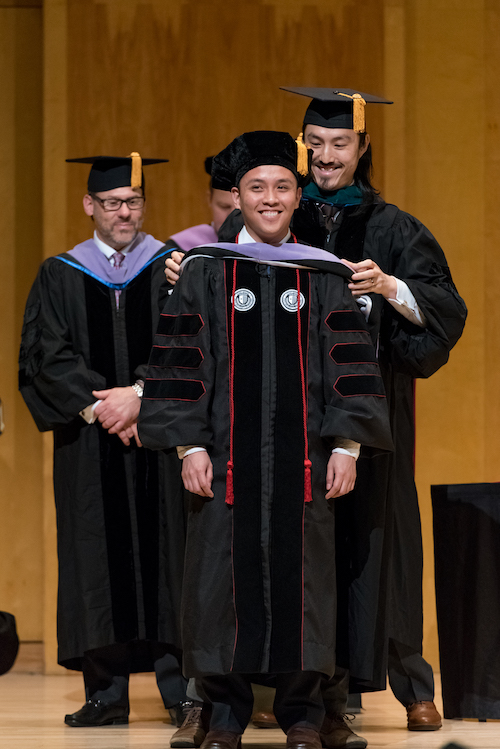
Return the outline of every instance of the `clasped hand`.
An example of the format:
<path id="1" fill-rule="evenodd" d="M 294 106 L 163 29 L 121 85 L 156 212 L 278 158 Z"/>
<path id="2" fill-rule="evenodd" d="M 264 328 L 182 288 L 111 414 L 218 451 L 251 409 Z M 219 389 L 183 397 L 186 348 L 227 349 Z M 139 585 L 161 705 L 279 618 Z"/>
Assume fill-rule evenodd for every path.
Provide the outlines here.
<path id="1" fill-rule="evenodd" d="M 132 387 L 118 387 L 97 391 L 93 391 L 93 395 L 101 402 L 96 405 L 94 412 L 102 426 L 111 434 L 117 434 L 124 444 L 128 446 L 131 439 L 135 438 L 137 445 L 142 446 L 137 431 L 137 423 L 141 402 L 140 398 Z"/>

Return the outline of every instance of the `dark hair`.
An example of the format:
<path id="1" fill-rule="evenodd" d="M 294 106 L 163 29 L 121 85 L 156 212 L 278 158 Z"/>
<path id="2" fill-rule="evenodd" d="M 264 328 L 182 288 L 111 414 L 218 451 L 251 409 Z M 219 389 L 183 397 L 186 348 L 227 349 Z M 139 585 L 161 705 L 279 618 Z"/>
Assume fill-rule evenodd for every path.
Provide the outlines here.
<path id="1" fill-rule="evenodd" d="M 365 152 L 360 158 L 354 176 L 354 180 L 357 187 L 359 187 L 363 195 L 363 204 L 369 204 L 377 201 L 380 192 L 374 187 L 371 181 L 373 172 L 372 163 L 372 153 L 370 142 Z M 359 146 L 363 147 L 366 137 L 366 133 L 360 133 L 360 139 Z"/>

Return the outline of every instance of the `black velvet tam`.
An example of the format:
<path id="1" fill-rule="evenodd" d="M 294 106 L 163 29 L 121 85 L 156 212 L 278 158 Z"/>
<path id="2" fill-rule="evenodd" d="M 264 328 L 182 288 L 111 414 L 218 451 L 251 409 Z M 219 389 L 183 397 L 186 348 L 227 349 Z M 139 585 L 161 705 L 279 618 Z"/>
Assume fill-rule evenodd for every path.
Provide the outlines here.
<path id="1" fill-rule="evenodd" d="M 304 118 L 304 126 L 308 124 L 331 128 L 340 128 L 353 129 L 353 95 L 358 94 L 367 103 L 390 104 L 394 102 L 377 96 L 348 88 L 337 88 L 333 89 L 327 88 L 301 87 L 280 87 L 282 90 L 312 98 Z"/>
<path id="2" fill-rule="evenodd" d="M 208 175 L 211 176 L 212 172 L 212 168 L 213 156 L 210 156 L 205 159 L 204 164 L 205 170 Z"/>
<path id="3" fill-rule="evenodd" d="M 95 156 L 82 158 L 66 159 L 67 163 L 83 163 L 92 164 L 88 180 L 88 192 L 103 192 L 122 187 L 127 187 L 131 186 L 132 173 L 132 160 L 131 156 L 125 157 L 103 156 Z M 168 162 L 168 159 L 141 158 L 142 166 L 146 166 L 152 164 Z M 144 177 L 141 173 L 141 184 L 144 188 Z"/>
<path id="4" fill-rule="evenodd" d="M 226 148 L 213 158 L 212 167 L 212 184 L 214 188 L 228 191 L 234 186 L 238 186 L 241 179 L 247 172 L 259 166 L 266 165 L 275 165 L 282 166 L 291 171 L 300 183 L 302 178 L 297 170 L 297 145 L 293 138 L 286 132 L 270 131 L 255 131 L 245 133 L 233 140 Z"/>

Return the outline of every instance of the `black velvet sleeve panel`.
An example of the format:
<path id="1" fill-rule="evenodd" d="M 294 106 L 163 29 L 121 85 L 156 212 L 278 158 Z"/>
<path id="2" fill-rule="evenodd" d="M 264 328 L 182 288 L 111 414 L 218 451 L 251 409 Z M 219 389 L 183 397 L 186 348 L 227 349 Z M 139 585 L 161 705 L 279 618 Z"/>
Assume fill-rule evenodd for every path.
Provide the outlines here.
<path id="1" fill-rule="evenodd" d="M 384 213 L 374 216 L 371 230 L 367 235 L 364 257 L 372 257 L 384 271 L 407 283 L 427 321 L 427 327 L 423 329 L 409 322 L 388 303 L 385 304 L 382 342 L 385 352 L 396 371 L 415 377 L 429 377 L 449 359 L 449 353 L 462 334 L 467 314 L 467 309 L 455 286 L 443 251 L 429 230 L 415 218 L 390 206 L 385 205 L 385 214 L 394 218 L 390 227 L 383 219 Z"/>
<path id="2" fill-rule="evenodd" d="M 169 256 L 167 255 L 157 259 L 151 266 L 150 294 L 151 308 L 151 318 L 152 326 L 149 331 L 137 330 L 134 335 L 144 338 L 149 337 L 149 346 L 157 329 L 159 319 L 162 311 L 174 287 L 167 280 L 165 274 L 165 259 Z M 148 365 L 148 355 L 134 370 L 135 380 L 139 379 L 144 380 L 146 376 Z M 172 250 L 179 248 L 174 243 L 169 241 L 158 252 L 162 253 L 172 244 Z"/>
<path id="3" fill-rule="evenodd" d="M 79 416 L 79 412 L 95 400 L 91 390 L 106 387 L 105 377 L 88 367 L 85 360 L 86 338 L 86 321 L 85 296 L 82 284 L 84 275 L 54 258 L 49 258 L 42 265 L 28 297 L 22 333 L 22 340 L 19 358 L 19 389 L 40 431 L 52 430 L 66 425 Z M 75 341 L 75 320 L 79 339 Z"/>
<path id="4" fill-rule="evenodd" d="M 215 364 L 211 348 L 210 309 L 211 305 L 211 285 L 205 282 L 205 275 L 211 272 L 202 258 L 197 258 L 186 265 L 180 280 L 169 298 L 161 315 L 154 343 L 155 348 L 147 372 L 138 428 L 141 440 L 144 445 L 152 449 L 162 449 L 185 445 L 198 445 L 211 446 L 213 439 L 211 420 L 211 404 L 215 373 Z M 198 351 L 199 366 L 194 369 L 181 366 L 194 349 Z M 165 351 L 166 346 L 170 352 L 169 357 L 162 361 L 157 352 Z M 185 325 L 186 320 L 197 324 Z"/>
<path id="5" fill-rule="evenodd" d="M 325 412 L 321 429 L 321 436 L 330 443 L 336 437 L 351 439 L 364 445 L 386 450 L 392 450 L 392 442 L 387 405 L 383 383 L 375 353 L 365 321 L 347 286 L 346 282 L 323 275 L 319 276 L 311 275 L 315 282 L 317 307 L 320 311 L 318 321 L 323 370 L 321 378 L 323 385 Z"/>

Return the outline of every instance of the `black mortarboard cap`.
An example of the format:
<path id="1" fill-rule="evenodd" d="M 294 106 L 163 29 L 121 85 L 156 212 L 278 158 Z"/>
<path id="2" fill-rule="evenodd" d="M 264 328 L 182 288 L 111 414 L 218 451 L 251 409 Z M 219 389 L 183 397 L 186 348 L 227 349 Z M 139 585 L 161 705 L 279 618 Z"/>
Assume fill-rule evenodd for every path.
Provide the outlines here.
<path id="1" fill-rule="evenodd" d="M 213 158 L 212 167 L 212 184 L 214 188 L 228 191 L 234 186 L 238 185 L 242 177 L 250 170 L 262 165 L 275 165 L 282 166 L 290 170 L 296 177 L 299 182 L 308 171 L 307 149 L 302 143 L 298 144 L 289 133 L 274 131 L 255 131 L 245 133 L 233 140 L 226 148 Z"/>
<path id="2" fill-rule="evenodd" d="M 393 102 L 383 98 L 348 88 L 341 88 L 279 87 L 283 90 L 312 98 L 312 101 L 306 111 L 304 118 L 304 126 L 308 124 L 329 128 L 339 128 L 352 129 L 358 132 L 365 132 L 365 121 L 364 112 L 365 104 L 373 103 L 386 104 L 392 104 Z"/>
<path id="3" fill-rule="evenodd" d="M 152 164 L 168 162 L 168 159 L 160 159 L 142 158 L 139 153 L 133 152 L 128 157 L 99 156 L 69 159 L 65 160 L 70 163 L 83 163 L 92 164 L 88 180 L 88 192 L 102 192 L 121 187 L 131 187 L 135 189 L 143 187 L 143 180 L 142 167 Z"/>

